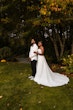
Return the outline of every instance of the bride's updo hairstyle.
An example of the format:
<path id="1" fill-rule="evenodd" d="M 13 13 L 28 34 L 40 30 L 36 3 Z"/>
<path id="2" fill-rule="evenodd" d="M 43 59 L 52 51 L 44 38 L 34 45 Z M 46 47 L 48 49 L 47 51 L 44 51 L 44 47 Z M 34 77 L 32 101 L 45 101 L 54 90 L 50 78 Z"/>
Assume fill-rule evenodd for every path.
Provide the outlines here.
<path id="1" fill-rule="evenodd" d="M 41 41 L 39 41 L 38 44 L 39 48 L 41 46 L 43 46 L 43 42 Z"/>

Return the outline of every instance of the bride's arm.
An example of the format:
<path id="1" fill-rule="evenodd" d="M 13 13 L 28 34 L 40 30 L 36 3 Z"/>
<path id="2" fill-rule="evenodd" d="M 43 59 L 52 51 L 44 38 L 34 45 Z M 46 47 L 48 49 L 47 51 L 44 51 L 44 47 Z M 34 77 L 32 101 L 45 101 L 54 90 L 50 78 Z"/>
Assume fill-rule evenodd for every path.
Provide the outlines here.
<path id="1" fill-rule="evenodd" d="M 36 53 L 38 55 L 44 55 L 44 47 L 42 47 L 40 48 L 42 53 L 37 52 L 33 52 Z"/>
<path id="2" fill-rule="evenodd" d="M 40 48 L 42 53 L 39 53 L 39 55 L 44 55 L 44 47 L 42 47 Z"/>

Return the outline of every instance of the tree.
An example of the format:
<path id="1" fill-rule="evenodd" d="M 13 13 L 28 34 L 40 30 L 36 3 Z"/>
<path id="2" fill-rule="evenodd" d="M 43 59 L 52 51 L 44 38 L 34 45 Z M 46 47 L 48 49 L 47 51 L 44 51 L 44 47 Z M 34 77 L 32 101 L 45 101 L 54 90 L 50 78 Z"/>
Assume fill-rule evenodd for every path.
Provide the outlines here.
<path id="1" fill-rule="evenodd" d="M 63 55 L 65 50 L 66 44 L 67 41 L 71 42 L 68 44 L 71 45 L 72 45 L 70 50 L 73 50 L 73 45 L 72 40 L 73 42 L 72 35 L 72 28 L 73 26 L 71 25 L 73 21 L 73 12 L 72 14 L 73 6 L 73 1 L 71 0 L 36 0 L 37 1 L 33 0 L 1 0 L 0 3 L 1 8 L 0 9 L 0 39 L 4 40 L 1 46 L 6 45 L 12 46 L 16 47 L 28 44 L 29 46 L 29 39 L 33 36 L 37 37 L 35 38 L 40 38 L 40 36 L 46 45 L 46 40 L 48 41 L 48 45 L 49 45 L 49 41 L 47 40 L 51 40 L 50 41 L 53 45 L 57 59 L 59 60 Z M 67 40 L 68 38 L 70 40 Z"/>
<path id="2" fill-rule="evenodd" d="M 40 2 L 38 6 L 37 7 L 38 14 L 36 18 L 36 19 L 33 20 L 33 23 L 35 27 L 38 26 L 39 28 L 40 24 L 43 29 L 45 34 L 46 32 L 47 37 L 49 37 L 52 42 L 54 46 L 56 56 L 58 60 L 62 57 L 64 53 L 66 43 L 65 45 L 65 43 L 67 38 L 69 37 L 70 40 L 70 36 L 68 34 L 69 32 L 67 31 L 70 31 L 70 24 L 68 22 L 72 23 L 73 19 L 73 12 L 72 14 L 73 6 L 73 1 L 71 0 L 63 0 L 65 1 L 61 0 L 40 0 Z M 34 8 L 32 10 L 31 9 L 31 5 L 30 8 L 28 8 L 32 11 L 35 10 L 35 7 L 33 3 Z M 46 27 L 46 31 L 45 29 Z"/>

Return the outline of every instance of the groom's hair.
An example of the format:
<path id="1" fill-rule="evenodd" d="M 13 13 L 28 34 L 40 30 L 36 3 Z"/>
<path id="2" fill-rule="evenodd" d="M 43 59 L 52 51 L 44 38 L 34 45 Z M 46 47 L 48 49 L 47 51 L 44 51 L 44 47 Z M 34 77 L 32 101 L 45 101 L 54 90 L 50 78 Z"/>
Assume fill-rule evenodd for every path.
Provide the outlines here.
<path id="1" fill-rule="evenodd" d="M 34 39 L 35 43 L 36 42 L 35 38 L 30 38 L 32 39 L 30 40 Z"/>
<path id="2" fill-rule="evenodd" d="M 31 40 L 34 39 L 35 43 L 37 43 L 37 42 L 36 38 L 32 37 Z"/>

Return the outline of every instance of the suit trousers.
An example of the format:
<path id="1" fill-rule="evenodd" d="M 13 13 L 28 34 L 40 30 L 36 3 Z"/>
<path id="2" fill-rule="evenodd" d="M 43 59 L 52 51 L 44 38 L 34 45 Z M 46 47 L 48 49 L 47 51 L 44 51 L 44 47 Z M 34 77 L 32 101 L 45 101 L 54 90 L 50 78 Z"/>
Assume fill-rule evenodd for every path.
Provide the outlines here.
<path id="1" fill-rule="evenodd" d="M 37 61 L 36 60 L 32 60 L 34 61 L 31 61 L 31 66 L 32 72 L 32 76 L 35 76 L 36 72 L 36 65 Z"/>

